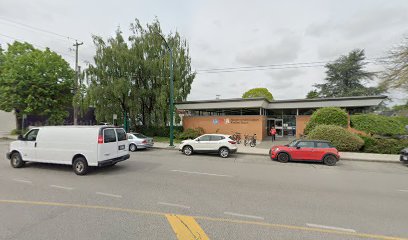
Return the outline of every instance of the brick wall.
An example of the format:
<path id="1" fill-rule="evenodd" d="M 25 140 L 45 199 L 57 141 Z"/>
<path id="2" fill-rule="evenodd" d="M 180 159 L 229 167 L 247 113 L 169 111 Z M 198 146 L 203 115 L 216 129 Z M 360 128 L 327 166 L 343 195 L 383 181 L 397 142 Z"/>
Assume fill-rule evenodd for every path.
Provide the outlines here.
<path id="1" fill-rule="evenodd" d="M 199 116 L 183 117 L 183 125 L 184 129 L 191 128 L 196 128 L 200 127 L 204 129 L 205 133 L 216 133 L 232 135 L 235 131 L 241 133 L 241 137 L 243 138 L 245 134 L 251 135 L 256 134 L 258 139 L 263 139 L 266 135 L 266 117 L 257 115 L 251 116 L 244 116 L 233 115 L 229 116 Z"/>

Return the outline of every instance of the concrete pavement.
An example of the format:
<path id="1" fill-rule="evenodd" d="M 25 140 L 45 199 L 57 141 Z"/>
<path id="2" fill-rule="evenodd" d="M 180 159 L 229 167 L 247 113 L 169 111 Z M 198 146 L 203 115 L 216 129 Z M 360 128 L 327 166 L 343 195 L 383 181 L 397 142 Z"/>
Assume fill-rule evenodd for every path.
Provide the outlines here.
<path id="1" fill-rule="evenodd" d="M 178 152 L 155 149 L 131 153 L 131 159 L 111 167 L 93 170 L 89 175 L 81 177 L 74 174 L 69 166 L 30 163 L 22 169 L 12 169 L 6 160 L 0 162 L 0 239 L 178 239 L 166 215 L 171 214 L 193 217 L 197 223 L 210 239 L 362 239 L 393 239 L 387 237 L 395 235 L 399 239 L 408 238 L 406 230 L 408 191 L 408 168 L 403 165 L 344 161 L 333 167 L 317 164 L 289 163 L 285 164 L 264 160 L 264 156 L 238 154 L 231 158 L 222 159 L 217 156 L 195 154 L 188 157 Z M 6 145 L 0 145 L 0 154 L 4 156 Z"/>
<path id="2" fill-rule="evenodd" d="M 360 161 L 371 162 L 397 163 L 400 163 L 399 155 L 393 154 L 379 154 L 369 153 L 347 152 L 340 152 L 341 161 L 342 160 Z M 264 142 L 263 142 L 255 147 L 245 146 L 243 144 L 239 144 L 237 153 L 242 154 L 258 155 L 267 156 L 269 155 L 269 149 L 267 146 L 271 147 L 272 145 L 285 144 L 287 143 L 276 142 L 273 144 L 271 143 L 270 145 Z M 156 142 L 154 147 L 163 149 L 178 150 L 178 144 L 175 144 L 175 148 L 169 147 L 168 143 Z"/>

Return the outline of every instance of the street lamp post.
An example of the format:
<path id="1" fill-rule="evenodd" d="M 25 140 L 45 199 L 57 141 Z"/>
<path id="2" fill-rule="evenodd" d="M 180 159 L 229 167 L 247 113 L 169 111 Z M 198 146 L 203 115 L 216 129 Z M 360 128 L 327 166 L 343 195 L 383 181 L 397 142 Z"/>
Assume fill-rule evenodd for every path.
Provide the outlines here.
<path id="1" fill-rule="evenodd" d="M 170 99 L 170 146 L 172 147 L 175 145 L 173 144 L 174 138 L 174 89 L 173 62 L 173 55 L 172 50 L 168 44 L 165 38 L 159 33 L 157 33 L 161 38 L 165 44 L 165 45 L 168 50 L 170 54 Z"/>

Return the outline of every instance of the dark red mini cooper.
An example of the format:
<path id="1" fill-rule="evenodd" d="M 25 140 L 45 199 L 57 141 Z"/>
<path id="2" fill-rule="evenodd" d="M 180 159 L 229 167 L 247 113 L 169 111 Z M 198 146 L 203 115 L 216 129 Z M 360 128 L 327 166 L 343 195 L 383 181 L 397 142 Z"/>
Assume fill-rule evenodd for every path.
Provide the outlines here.
<path id="1" fill-rule="evenodd" d="M 280 162 L 297 161 L 315 161 L 322 162 L 330 166 L 336 165 L 336 164 L 340 157 L 338 151 L 329 141 L 317 140 L 293 140 L 289 145 L 275 146 L 271 147 L 269 154 L 270 154 L 271 159 L 276 160 Z"/>

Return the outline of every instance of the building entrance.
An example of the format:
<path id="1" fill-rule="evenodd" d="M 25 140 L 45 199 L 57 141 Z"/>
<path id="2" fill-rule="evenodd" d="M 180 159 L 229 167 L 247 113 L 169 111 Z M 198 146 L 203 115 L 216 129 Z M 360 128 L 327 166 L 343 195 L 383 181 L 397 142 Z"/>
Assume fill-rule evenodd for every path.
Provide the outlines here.
<path id="1" fill-rule="evenodd" d="M 283 137 L 283 132 L 284 134 L 283 127 L 283 119 L 268 118 L 267 121 L 267 132 L 269 136 L 270 134 L 269 132 L 272 127 L 274 127 L 275 128 L 277 133 L 276 136 L 279 137 Z"/>

